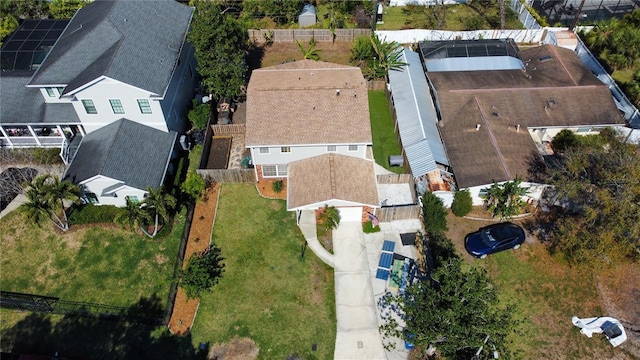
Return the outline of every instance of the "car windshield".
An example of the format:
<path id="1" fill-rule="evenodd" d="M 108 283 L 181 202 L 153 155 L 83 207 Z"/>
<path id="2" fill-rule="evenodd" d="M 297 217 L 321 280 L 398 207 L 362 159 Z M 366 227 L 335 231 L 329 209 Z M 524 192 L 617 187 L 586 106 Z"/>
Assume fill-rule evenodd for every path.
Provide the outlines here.
<path id="1" fill-rule="evenodd" d="M 492 246 L 497 240 L 492 234 L 490 230 L 486 230 L 481 232 L 483 242 L 487 245 Z"/>
<path id="2" fill-rule="evenodd" d="M 510 238 L 514 237 L 515 235 L 512 228 L 508 226 L 502 226 L 500 227 L 496 227 L 488 229 L 482 231 L 482 238 L 484 243 L 490 246 L 494 245 L 498 242 L 500 242 Z"/>

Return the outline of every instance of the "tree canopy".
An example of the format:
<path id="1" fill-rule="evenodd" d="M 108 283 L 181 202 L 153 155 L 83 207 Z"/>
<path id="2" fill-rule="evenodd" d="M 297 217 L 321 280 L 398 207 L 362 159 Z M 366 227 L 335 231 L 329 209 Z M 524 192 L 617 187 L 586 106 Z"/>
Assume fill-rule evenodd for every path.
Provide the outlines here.
<path id="1" fill-rule="evenodd" d="M 518 213 L 526 204 L 521 198 L 527 194 L 527 189 L 520 186 L 522 181 L 519 177 L 514 180 L 501 183 L 494 182 L 489 188 L 485 188 L 486 194 L 484 197 L 487 204 L 487 209 L 491 212 L 494 217 L 498 217 L 504 219 L 509 219 Z"/>
<path id="2" fill-rule="evenodd" d="M 203 252 L 195 254 L 190 258 L 187 266 L 182 272 L 180 277 L 181 279 L 180 285 L 185 291 L 188 298 L 197 298 L 204 292 L 210 292 L 215 284 L 217 284 L 224 271 L 223 257 L 221 257 L 221 250 L 215 246 L 211 246 Z"/>
<path id="3" fill-rule="evenodd" d="M 419 281 L 407 287 L 405 293 L 395 295 L 387 294 L 383 300 L 387 311 L 383 312 L 387 322 L 380 328 L 385 337 L 398 337 L 415 345 L 424 351 L 430 347 L 435 347 L 443 357 L 450 359 L 470 359 L 488 336 L 488 344 L 503 356 L 508 354 L 506 337 L 513 331 L 516 323 L 511 316 L 514 312 L 511 306 L 500 306 L 496 289 L 483 270 L 476 268 L 464 270 L 461 265 L 463 261 L 456 257 L 452 257 L 438 267 L 431 275 L 431 281 Z"/>
<path id="4" fill-rule="evenodd" d="M 65 200 L 69 203 L 80 203 L 80 187 L 66 180 L 61 180 L 57 177 L 46 175 L 36 176 L 30 183 L 23 184 L 27 201 L 23 206 L 26 210 L 28 218 L 38 224 L 47 219 L 60 230 L 65 231 L 69 230 L 69 224 L 66 211 Z"/>
<path id="5" fill-rule="evenodd" d="M 436 234 L 447 230 L 446 216 L 447 212 L 441 199 L 432 193 L 427 191 L 421 198 L 421 214 L 424 227 L 427 233 L 432 234 Z"/>
<path id="6" fill-rule="evenodd" d="M 236 99 L 242 96 L 246 83 L 245 76 L 247 69 L 245 59 L 248 42 L 248 34 L 245 26 L 229 14 L 223 12 L 226 8 L 221 3 L 199 0 L 195 2 L 196 9 L 191 24 L 191 30 L 188 35 L 188 41 L 194 46 L 198 72 L 202 77 L 202 83 L 213 96 L 214 98 L 229 97 Z"/>
<path id="7" fill-rule="evenodd" d="M 566 148 L 564 152 L 548 158 L 546 164 L 547 182 L 553 185 L 556 192 L 556 198 L 564 205 L 551 220 L 552 231 L 547 232 L 546 240 L 551 242 L 555 248 L 563 252 L 569 260 L 574 262 L 613 263 L 626 259 L 637 260 L 640 253 L 640 146 L 628 143 L 612 129 L 606 129 L 596 136 L 578 137 L 579 142 Z"/>

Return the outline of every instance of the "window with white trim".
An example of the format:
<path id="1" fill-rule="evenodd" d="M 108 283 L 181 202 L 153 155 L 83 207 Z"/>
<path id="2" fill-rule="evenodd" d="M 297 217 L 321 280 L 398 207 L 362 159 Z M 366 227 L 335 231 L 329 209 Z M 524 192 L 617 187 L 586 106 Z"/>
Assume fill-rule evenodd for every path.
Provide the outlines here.
<path id="1" fill-rule="evenodd" d="M 48 96 L 51 97 L 56 97 L 56 95 L 53 88 L 49 87 L 46 87 L 45 89 L 47 93 Z"/>
<path id="2" fill-rule="evenodd" d="M 358 151 L 358 145 L 349 145 L 348 147 L 348 151 Z"/>
<path id="3" fill-rule="evenodd" d="M 56 91 L 58 92 L 58 95 L 62 96 L 64 89 L 64 87 L 56 87 Z"/>
<path id="4" fill-rule="evenodd" d="M 336 145 L 328 145 L 327 147 L 327 151 L 330 152 L 336 152 Z"/>
<path id="5" fill-rule="evenodd" d="M 142 114 L 152 114 L 152 112 L 150 104 L 148 99 L 137 99 L 137 100 L 139 107 L 140 110 Z"/>
<path id="6" fill-rule="evenodd" d="M 287 165 L 263 165 L 262 168 L 262 176 L 265 177 L 282 177 L 287 176 Z"/>
<path id="7" fill-rule="evenodd" d="M 83 99 L 81 101 L 87 114 L 97 114 L 97 111 L 95 106 L 92 100 L 90 99 Z"/>
<path id="8" fill-rule="evenodd" d="M 267 147 L 260 147 L 259 149 L 259 153 L 262 154 L 269 154 L 269 148 Z"/>
<path id="9" fill-rule="evenodd" d="M 132 203 L 135 204 L 141 203 L 140 202 L 137 196 L 133 195 L 129 195 L 124 198 L 128 200 Z"/>
<path id="10" fill-rule="evenodd" d="M 283 146 L 285 147 L 281 147 L 280 152 L 283 153 L 290 153 L 291 151 L 290 147 L 288 146 Z"/>
<path id="11" fill-rule="evenodd" d="M 109 101 L 114 114 L 124 114 L 125 112 L 122 104 L 120 99 L 110 99 Z"/>

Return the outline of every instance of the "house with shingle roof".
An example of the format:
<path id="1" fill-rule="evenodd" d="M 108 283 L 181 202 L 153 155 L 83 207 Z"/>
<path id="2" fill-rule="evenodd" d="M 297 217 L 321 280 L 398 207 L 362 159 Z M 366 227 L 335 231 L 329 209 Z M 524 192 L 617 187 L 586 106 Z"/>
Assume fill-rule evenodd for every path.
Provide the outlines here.
<path id="1" fill-rule="evenodd" d="M 535 174 L 530 172 L 530 161 L 551 151 L 550 141 L 564 128 L 579 134 L 595 134 L 605 127 L 625 127 L 625 122 L 617 108 L 607 87 L 584 67 L 574 52 L 552 45 L 544 45 L 520 51 L 512 41 L 499 40 L 435 41 L 419 44 L 425 73 L 431 89 L 430 98 L 422 101 L 434 101 L 438 115 L 437 128 L 446 150 L 449 171 L 454 175 L 458 189 L 469 189 L 476 204 L 482 203 L 482 190 L 495 182 L 513 181 L 518 176 L 531 191 L 529 196 L 535 199 L 540 197 L 544 185 L 535 183 Z"/>
<path id="2" fill-rule="evenodd" d="M 67 169 L 63 178 L 79 185 L 83 193 L 83 200 L 87 203 L 106 205 L 125 206 L 127 197 L 134 202 L 139 202 L 144 199 L 148 187 L 156 188 L 163 185 L 165 177 L 170 168 L 170 163 L 175 153 L 174 148 L 177 144 L 176 139 L 178 134 L 172 131 L 166 132 L 125 119 L 121 119 L 86 135 L 81 143 L 75 159 Z"/>
<path id="3" fill-rule="evenodd" d="M 194 9 L 171 0 L 144 1 L 108 0 L 96 0 L 77 11 L 72 20 L 27 20 L 5 42 L 2 49 L 2 106 L 0 119 L 1 145 L 9 147 L 68 147 L 72 138 L 82 136 L 123 118 L 166 132 L 172 131 L 183 132 L 187 129 L 186 111 L 192 97 L 196 76 L 193 48 L 185 41 Z M 21 61 L 28 57 L 31 61 Z"/>
<path id="4" fill-rule="evenodd" d="M 309 60 L 302 60 L 254 70 L 247 89 L 246 146 L 251 152 L 251 156 L 258 181 L 282 178 L 288 179 L 288 196 L 287 209 L 292 210 L 302 210 L 315 209 L 326 204 L 333 206 L 379 206 L 373 162 L 370 148 L 372 141 L 369 115 L 367 85 L 360 69 L 356 67 Z"/>
<path id="5" fill-rule="evenodd" d="M 117 0 L 95 0 L 76 12 L 71 20 L 26 20 L 4 43 L 2 49 L 2 76 L 0 80 L 0 147 L 59 147 L 64 161 L 69 165 L 65 176 L 84 187 L 87 202 L 124 206 L 126 196 L 143 200 L 146 188 L 160 186 L 171 169 L 169 162 L 174 153 L 177 134 L 185 131 L 187 125 L 186 112 L 193 96 L 197 76 L 193 47 L 185 41 L 194 9 L 172 0 L 139 1 Z"/>

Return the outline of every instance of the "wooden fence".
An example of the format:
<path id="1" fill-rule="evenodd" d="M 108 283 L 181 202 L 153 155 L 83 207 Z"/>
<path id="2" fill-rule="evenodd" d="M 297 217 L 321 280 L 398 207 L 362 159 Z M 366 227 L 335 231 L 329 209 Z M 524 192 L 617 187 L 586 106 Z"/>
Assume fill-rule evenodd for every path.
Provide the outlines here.
<path id="1" fill-rule="evenodd" d="M 222 183 L 256 183 L 255 173 L 253 169 L 196 169 L 197 173 L 204 179 Z"/>
<path id="2" fill-rule="evenodd" d="M 244 134 L 246 130 L 245 124 L 229 124 L 223 125 L 219 124 L 210 125 L 214 135 L 227 135 L 240 134 Z"/>
<path id="3" fill-rule="evenodd" d="M 271 38 L 272 42 L 280 42 L 309 41 L 314 38 L 317 42 L 351 42 L 355 39 L 361 36 L 371 36 L 371 29 L 335 29 L 334 33 L 327 29 L 249 29 L 248 34 L 250 40 L 260 43 L 266 42 L 266 36 Z"/>
<path id="4" fill-rule="evenodd" d="M 385 207 L 380 208 L 376 208 L 374 214 L 380 222 L 388 222 L 396 220 L 415 219 L 419 218 L 420 210 L 419 205 L 405 205 L 401 206 Z"/>

